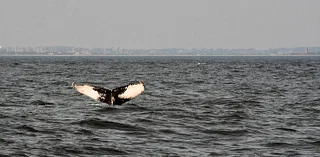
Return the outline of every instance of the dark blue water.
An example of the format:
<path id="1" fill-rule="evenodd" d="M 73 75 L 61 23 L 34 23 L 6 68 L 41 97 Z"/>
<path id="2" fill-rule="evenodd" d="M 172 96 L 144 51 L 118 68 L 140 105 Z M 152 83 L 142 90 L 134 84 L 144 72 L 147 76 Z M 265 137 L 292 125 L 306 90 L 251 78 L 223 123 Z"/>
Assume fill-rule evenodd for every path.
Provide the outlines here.
<path id="1" fill-rule="evenodd" d="M 300 156 L 320 156 L 320 57 L 204 57 L 195 57 L 0 57 L 0 156 L 92 156 L 113 155 L 144 156 Z M 123 85 L 135 80 L 142 80 L 146 86 L 145 92 L 135 99 L 128 102 L 121 106 L 106 106 L 74 91 L 71 86 L 71 82 L 87 83 L 112 88 Z"/>

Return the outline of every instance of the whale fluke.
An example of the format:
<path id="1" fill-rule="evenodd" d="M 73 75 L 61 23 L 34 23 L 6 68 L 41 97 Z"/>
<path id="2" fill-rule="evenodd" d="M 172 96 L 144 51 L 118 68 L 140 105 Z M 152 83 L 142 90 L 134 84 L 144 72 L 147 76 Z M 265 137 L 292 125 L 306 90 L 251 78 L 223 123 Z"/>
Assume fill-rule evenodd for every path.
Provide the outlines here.
<path id="1" fill-rule="evenodd" d="M 79 92 L 95 100 L 97 100 L 110 105 L 120 105 L 136 97 L 141 94 L 144 90 L 144 84 L 141 80 L 137 82 L 133 83 L 113 89 L 112 90 L 102 87 L 90 85 L 77 85 L 74 81 L 72 84 L 73 88 L 74 88 Z"/>

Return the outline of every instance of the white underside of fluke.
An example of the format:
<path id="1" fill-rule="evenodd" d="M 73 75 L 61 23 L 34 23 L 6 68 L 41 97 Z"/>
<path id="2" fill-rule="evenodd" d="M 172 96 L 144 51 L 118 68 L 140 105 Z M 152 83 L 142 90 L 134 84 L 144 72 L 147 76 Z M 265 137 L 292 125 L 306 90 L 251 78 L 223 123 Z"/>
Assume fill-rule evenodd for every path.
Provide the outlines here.
<path id="1" fill-rule="evenodd" d="M 126 89 L 127 90 L 123 93 L 117 96 L 120 98 L 123 99 L 131 99 L 136 97 L 141 94 L 144 90 L 144 86 L 141 82 L 140 84 L 129 85 Z"/>
<path id="2" fill-rule="evenodd" d="M 87 96 L 88 96 L 93 99 L 98 100 L 98 99 L 100 96 L 98 92 L 92 89 L 95 88 L 89 85 L 77 85 L 74 83 L 71 85 L 79 92 Z"/>

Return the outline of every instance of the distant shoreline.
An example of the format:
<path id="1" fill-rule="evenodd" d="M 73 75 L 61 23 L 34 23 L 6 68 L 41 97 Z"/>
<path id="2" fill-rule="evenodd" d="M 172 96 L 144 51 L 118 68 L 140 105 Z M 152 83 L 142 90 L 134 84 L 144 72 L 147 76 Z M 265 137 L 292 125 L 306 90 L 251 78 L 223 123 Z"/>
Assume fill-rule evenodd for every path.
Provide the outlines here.
<path id="1" fill-rule="evenodd" d="M 320 55 L 38 55 L 40 54 L 32 55 L 1 55 L 0 53 L 0 58 L 1 56 L 16 57 L 28 56 L 33 57 L 164 57 L 168 56 L 168 57 L 172 56 L 177 57 L 181 56 L 182 57 L 189 57 L 187 56 L 194 57 L 208 56 L 225 57 L 233 57 L 237 56 L 250 57 L 259 57 L 257 56 L 264 57 L 298 57 L 296 56 L 302 57 L 319 56 L 320 56 Z"/>

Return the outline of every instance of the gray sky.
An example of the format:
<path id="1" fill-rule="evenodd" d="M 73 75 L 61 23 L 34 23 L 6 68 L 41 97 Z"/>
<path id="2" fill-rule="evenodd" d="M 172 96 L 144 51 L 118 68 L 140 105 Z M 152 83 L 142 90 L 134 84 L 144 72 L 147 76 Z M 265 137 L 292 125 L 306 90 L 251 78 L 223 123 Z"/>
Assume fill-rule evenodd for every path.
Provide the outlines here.
<path id="1" fill-rule="evenodd" d="M 310 46 L 320 46 L 320 0 L 0 0 L 0 45 L 5 46 L 77 46 L 90 48 L 97 47 L 150 48 L 248 48 L 266 49 L 268 48 Z"/>

